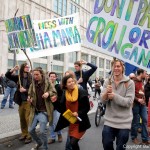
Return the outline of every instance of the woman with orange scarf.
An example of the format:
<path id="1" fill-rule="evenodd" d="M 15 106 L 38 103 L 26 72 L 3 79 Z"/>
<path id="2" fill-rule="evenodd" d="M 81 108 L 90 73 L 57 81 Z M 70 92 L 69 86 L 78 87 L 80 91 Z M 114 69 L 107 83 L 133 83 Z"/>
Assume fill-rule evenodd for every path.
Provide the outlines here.
<path id="1" fill-rule="evenodd" d="M 89 119 L 87 114 L 90 109 L 90 106 L 88 97 L 88 93 L 83 89 L 82 89 L 76 85 L 75 79 L 72 76 L 68 75 L 70 76 L 65 76 L 62 80 L 62 87 L 65 91 L 65 93 L 60 102 L 56 101 L 56 99 L 52 99 L 54 106 L 61 114 L 55 130 L 56 131 L 57 131 L 66 127 L 69 126 L 69 130 L 70 142 L 72 149 L 73 150 L 80 150 L 78 143 L 80 139 L 83 135 L 87 129 L 91 127 Z M 64 116 L 63 118 L 63 113 L 67 111 L 66 110 L 70 109 L 72 111 L 72 115 L 77 118 L 78 118 L 76 122 L 73 124 L 68 121 Z"/>

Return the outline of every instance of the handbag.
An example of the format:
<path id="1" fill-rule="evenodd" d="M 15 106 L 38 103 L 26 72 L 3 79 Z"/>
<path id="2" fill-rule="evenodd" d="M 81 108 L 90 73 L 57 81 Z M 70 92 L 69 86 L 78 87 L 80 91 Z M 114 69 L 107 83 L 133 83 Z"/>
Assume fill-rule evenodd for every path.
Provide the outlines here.
<path id="1" fill-rule="evenodd" d="M 19 92 L 17 89 L 14 95 L 14 102 L 19 105 L 21 105 L 22 102 L 20 90 Z"/>

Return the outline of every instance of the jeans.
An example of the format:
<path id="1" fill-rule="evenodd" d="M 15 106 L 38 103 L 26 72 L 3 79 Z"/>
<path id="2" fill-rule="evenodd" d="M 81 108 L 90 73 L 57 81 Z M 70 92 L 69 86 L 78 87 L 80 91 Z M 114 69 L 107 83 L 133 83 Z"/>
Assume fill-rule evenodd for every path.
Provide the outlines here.
<path id="1" fill-rule="evenodd" d="M 113 145 L 114 140 L 115 142 L 115 137 L 116 139 L 116 150 L 125 150 L 126 144 L 128 142 L 129 136 L 129 129 L 118 129 L 114 128 L 104 125 L 104 127 L 102 133 L 102 141 L 104 150 L 114 150 Z"/>
<path id="2" fill-rule="evenodd" d="M 36 143 L 40 145 L 43 144 L 42 149 L 47 150 L 48 150 L 47 134 L 47 128 L 46 126 L 48 122 L 48 118 L 45 114 L 47 113 L 45 112 L 41 112 L 36 114 L 35 115 L 33 121 L 31 125 L 28 130 L 29 130 L 29 132 L 32 137 L 36 142 Z M 36 132 L 35 130 L 38 123 L 40 124 L 40 139 Z"/>
<path id="3" fill-rule="evenodd" d="M 54 131 L 56 127 L 60 114 L 57 110 L 54 110 L 53 113 L 53 123 L 50 127 L 49 129 L 50 131 L 50 138 L 52 139 L 56 139 L 56 134 Z M 57 132 L 58 135 L 61 135 L 62 134 L 61 130 Z"/>
<path id="4" fill-rule="evenodd" d="M 71 136 L 67 135 L 67 139 L 65 147 L 65 150 L 72 150 L 71 144 L 70 141 L 70 137 Z"/>
<path id="5" fill-rule="evenodd" d="M 8 97 L 9 97 L 9 106 L 12 106 L 13 104 L 14 95 L 16 90 L 16 88 L 11 88 L 7 86 L 5 90 L 3 99 L 1 103 L 1 106 L 5 107 Z M 9 96 L 10 94 L 10 98 Z"/>
<path id="6" fill-rule="evenodd" d="M 139 120 L 139 114 L 142 120 L 142 130 L 141 134 L 142 140 L 143 142 L 148 141 L 148 137 L 147 122 L 147 110 L 146 105 L 142 105 L 137 103 L 135 103 L 132 110 L 133 112 L 133 117 L 131 131 L 131 137 L 133 141 L 136 137 L 137 139 L 137 132 Z"/>

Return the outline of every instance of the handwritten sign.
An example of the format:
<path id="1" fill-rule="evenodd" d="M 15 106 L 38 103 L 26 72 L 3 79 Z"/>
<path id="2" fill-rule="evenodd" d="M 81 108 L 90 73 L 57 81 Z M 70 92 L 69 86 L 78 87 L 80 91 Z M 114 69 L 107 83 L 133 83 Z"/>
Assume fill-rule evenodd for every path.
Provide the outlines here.
<path id="1" fill-rule="evenodd" d="M 33 29 L 30 16 L 29 15 L 25 15 L 23 16 L 17 17 L 9 19 L 5 21 L 6 30 L 8 35 L 8 39 L 9 45 L 11 50 L 14 50 L 20 48 L 26 48 L 33 47 L 35 45 L 36 41 L 34 29 Z"/>
<path id="2" fill-rule="evenodd" d="M 35 58 L 47 56 L 64 53 L 76 51 L 79 51 L 81 48 L 81 42 L 80 31 L 79 26 L 80 28 L 79 22 L 79 18 L 78 14 L 73 14 L 71 15 L 59 18 L 56 18 L 48 20 L 34 20 L 33 23 L 37 44 L 37 46 L 29 49 L 27 49 L 27 54 L 28 54 L 30 58 Z M 24 55 L 23 55 L 20 50 L 19 53 L 17 56 L 18 60 L 22 60 L 26 59 Z"/>
<path id="3" fill-rule="evenodd" d="M 120 59 L 124 61 L 132 64 L 138 67 L 143 69 L 148 70 L 149 66 L 150 58 L 150 1 L 148 0 L 95 0 L 92 16 L 89 21 L 86 33 L 86 44 L 90 47 L 95 49 L 103 53 Z"/>

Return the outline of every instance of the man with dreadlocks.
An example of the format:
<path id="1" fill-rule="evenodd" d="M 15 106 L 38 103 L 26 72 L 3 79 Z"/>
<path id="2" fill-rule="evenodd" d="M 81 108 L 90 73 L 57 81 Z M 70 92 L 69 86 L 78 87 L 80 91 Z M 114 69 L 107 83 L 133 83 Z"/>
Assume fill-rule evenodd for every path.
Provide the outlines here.
<path id="1" fill-rule="evenodd" d="M 33 70 L 33 76 L 34 80 L 32 84 L 30 86 L 28 93 L 28 100 L 31 104 L 29 122 L 29 132 L 34 140 L 35 140 L 37 144 L 35 146 L 32 150 L 37 150 L 40 146 L 43 150 L 47 150 L 48 148 L 47 133 L 46 126 L 49 121 L 50 125 L 52 124 L 53 109 L 53 105 L 51 101 L 52 98 L 57 99 L 56 94 L 55 88 L 52 86 L 45 76 L 45 74 L 43 70 L 39 68 L 37 68 Z M 40 136 L 41 137 L 37 136 L 35 129 L 37 125 L 38 122 L 40 125 Z"/>
<path id="2" fill-rule="evenodd" d="M 31 74 L 29 72 L 29 67 L 27 63 L 23 63 L 22 65 L 21 63 L 19 74 L 20 76 L 12 74 L 14 73 L 12 72 L 19 70 L 19 66 L 16 66 L 9 71 L 7 72 L 5 76 L 9 79 L 12 80 L 18 84 L 18 86 L 15 95 L 19 95 L 18 97 L 14 97 L 14 101 L 18 101 L 19 107 L 20 127 L 21 125 L 21 137 L 19 139 L 20 141 L 24 141 L 25 139 L 25 144 L 27 144 L 31 142 L 31 137 L 28 131 L 29 118 L 30 110 L 30 104 L 31 103 L 27 102 L 28 92 L 29 87 L 31 83 Z"/>

